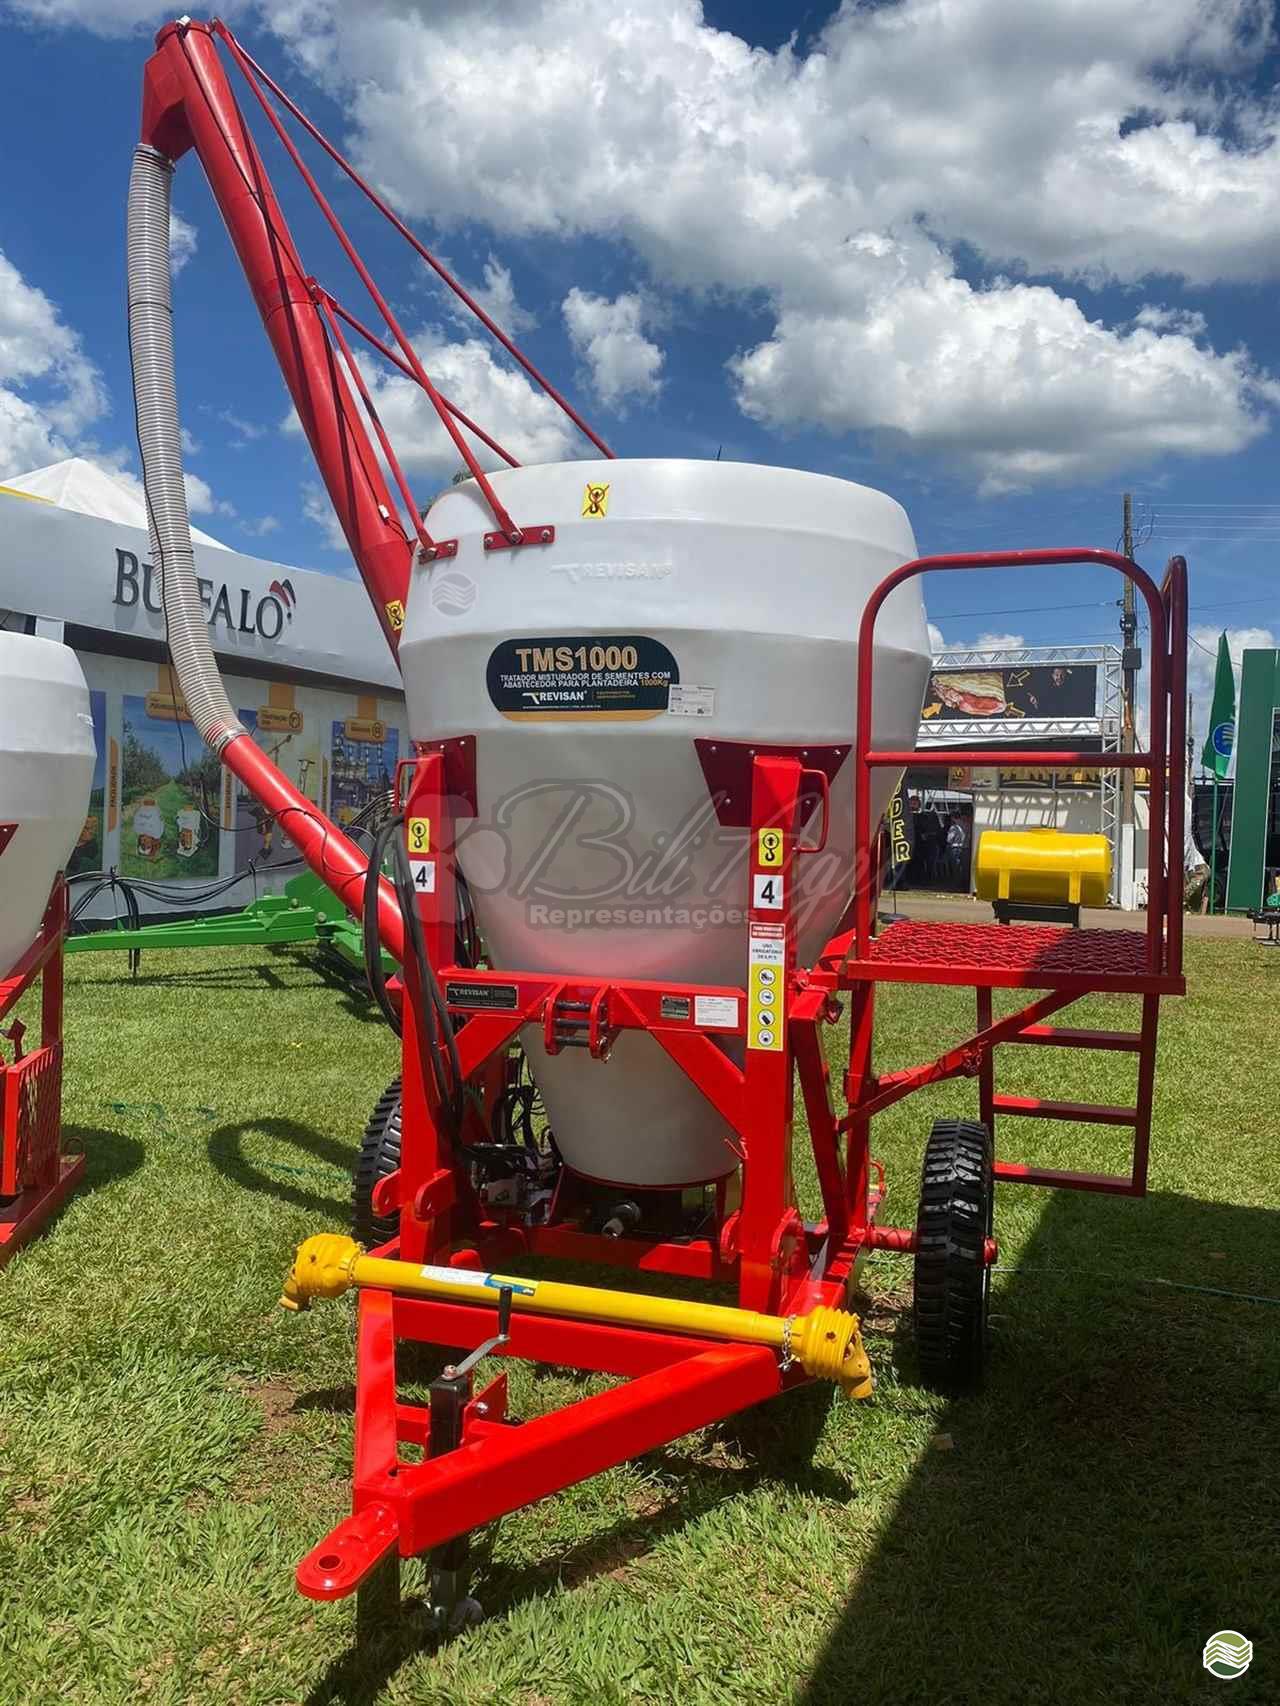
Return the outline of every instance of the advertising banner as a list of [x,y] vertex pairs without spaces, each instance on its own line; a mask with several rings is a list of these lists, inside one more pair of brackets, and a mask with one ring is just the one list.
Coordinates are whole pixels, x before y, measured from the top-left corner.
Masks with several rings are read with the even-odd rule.
[[121,775],[122,819],[119,868],[124,876],[161,881],[216,877],[219,872],[220,832],[214,815],[222,792],[221,767],[186,716],[186,706],[168,683],[168,670],[160,669],[161,683],[146,695],[124,695]]
[[103,869],[108,802],[107,775],[106,694],[99,690],[91,690],[89,695],[95,747],[95,761],[87,816],[76,845],[67,862],[66,871],[68,876]]
[[[266,703],[250,707],[239,706],[238,716],[257,744],[306,797],[318,805],[321,799],[322,778],[319,726],[313,713],[309,718],[296,703],[296,691],[291,683],[270,683],[265,690]],[[251,861],[259,871],[296,862],[298,856],[287,819],[279,821],[262,807],[244,787],[236,783],[234,866],[241,870]]]
[[976,670],[936,670],[931,675],[922,713],[923,721],[991,720],[1004,721],[1026,718],[1085,718],[1097,715],[1097,669],[1093,664],[1013,666]]
[[330,806],[332,818],[345,827],[380,794],[384,794],[391,788],[399,755],[399,730],[379,717],[376,698],[360,698],[355,716],[333,721],[331,727],[330,762]]

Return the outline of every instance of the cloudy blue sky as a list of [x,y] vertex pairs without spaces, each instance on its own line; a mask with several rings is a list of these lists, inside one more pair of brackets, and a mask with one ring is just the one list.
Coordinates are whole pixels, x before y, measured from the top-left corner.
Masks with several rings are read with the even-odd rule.
[[[657,0],[239,0],[224,11],[246,43],[564,386],[621,454],[715,457],[809,467],[883,487],[905,503],[923,551],[1117,542],[1122,490],[1134,491],[1148,567],[1183,549],[1193,574],[1193,687],[1205,703],[1217,630],[1227,626],[1237,649],[1280,633],[1276,411],[1280,408],[1280,108],[1276,8],[1259,0],[914,0],[827,6]],[[124,317],[122,209],[150,34],[170,13],[139,0],[1,0],[0,111],[7,179],[0,211],[0,480],[79,451],[125,472],[135,468]],[[179,370],[195,518],[235,548],[339,574],[351,571],[197,162],[185,158],[175,188]],[[527,460],[578,454],[580,441],[441,294],[400,242],[328,168],[320,174],[440,385]],[[1074,571],[1032,578],[954,577],[929,588],[930,615],[949,644],[1016,635],[1032,643],[1114,638],[1116,589],[1105,575]],[[423,499],[448,480],[457,460],[408,382],[369,370],[379,405]],[[274,143],[263,148],[309,267],[363,315],[359,291]]]

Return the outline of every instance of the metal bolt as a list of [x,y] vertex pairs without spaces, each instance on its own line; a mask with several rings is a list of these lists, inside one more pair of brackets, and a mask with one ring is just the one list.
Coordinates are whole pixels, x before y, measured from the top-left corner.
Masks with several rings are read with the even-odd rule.
[[513,546],[520,546],[524,541],[524,535],[519,528],[513,530],[509,536],[510,542]]
[[552,537],[551,529],[543,529],[540,535],[541,542],[549,542]]
[[446,1365],[443,1371],[443,1377],[450,1379],[456,1378],[457,1374],[457,1369],[455,1365]]
[[425,561],[433,561],[437,555],[437,550],[433,547],[425,547],[422,554]]
[[486,1416],[489,1412],[489,1405],[483,1401],[477,1401],[474,1406],[475,1413],[479,1416]]

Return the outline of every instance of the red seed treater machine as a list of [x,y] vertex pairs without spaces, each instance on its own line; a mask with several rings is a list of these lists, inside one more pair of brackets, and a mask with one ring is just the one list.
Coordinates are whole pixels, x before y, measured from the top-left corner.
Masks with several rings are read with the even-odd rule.
[[[705,462],[620,460],[221,24],[181,21],[162,29],[149,64],[129,201],[130,333],[145,479],[174,663],[200,733],[403,968],[379,996],[402,1037],[402,1073],[376,1104],[356,1171],[355,1239],[324,1233],[303,1244],[284,1288],[287,1307],[358,1290],[354,1510],[297,1568],[304,1595],[384,1605],[402,1559],[429,1554],[431,1614],[442,1627],[466,1618],[468,1532],[597,1472],[812,1379],[867,1397],[872,1377],[850,1296],[860,1261],[877,1247],[915,1252],[915,1333],[923,1380],[951,1390],[983,1372],[995,1181],[1144,1193],[1159,996],[1180,992],[1186,568],[1175,558],[1160,588],[1130,559],[1089,549],[919,559],[905,514],[885,495],[823,476]],[[1146,931],[898,923],[876,932],[879,821],[907,763],[1073,765],[1081,753],[913,751],[929,657],[920,578],[926,571],[1099,563],[1134,581],[1151,617],[1150,749],[1113,760],[1148,771],[1151,797]],[[168,232],[172,163],[193,150],[205,169],[353,555],[404,678],[413,752],[396,779],[401,812],[369,861],[277,771],[239,724],[216,675],[192,565],[173,374]],[[299,132],[321,149],[498,340],[511,364],[586,436],[591,460],[525,467],[438,390],[302,154]],[[978,1080],[978,1119],[933,1126],[915,1227],[881,1225],[883,1170],[870,1154],[871,1116],[923,1086],[965,1074]],[[303,266],[218,50],[232,60],[373,302],[374,331]],[[1138,1066],[1134,1104],[1113,1108],[1000,1094],[992,1064],[999,1043],[1132,1051]],[[973,987],[974,1033],[924,1065],[877,1075],[873,1050],[875,989],[884,980]],[[381,421],[356,338],[422,391],[468,474],[422,512]],[[994,1159],[999,1115],[1111,1122],[1134,1131],[1133,1167],[1122,1177],[1050,1172]],[[621,1377],[610,1389],[517,1424],[491,1359],[513,1356]],[[1065,1029],[1045,1021],[1093,990],[1138,997],[1142,1021],[1132,1033]],[[407,1341],[456,1349],[425,1405],[400,1401],[396,1354]],[[798,1078],[823,1208],[815,1221],[801,1214],[793,1181],[793,1086]],[[543,1279],[548,1257],[646,1275],[644,1292]],[[823,1046],[847,1003],[850,1058],[834,1084]],[[1027,1004],[995,1016],[998,989],[1027,989]],[[737,1303],[684,1301],[699,1280]],[[681,1298],[653,1294],[659,1275],[678,1277]]]

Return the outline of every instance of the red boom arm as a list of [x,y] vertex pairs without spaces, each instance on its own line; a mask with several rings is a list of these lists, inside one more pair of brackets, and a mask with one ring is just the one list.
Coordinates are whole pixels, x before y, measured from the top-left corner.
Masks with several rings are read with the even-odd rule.
[[259,155],[227,81],[209,23],[169,23],[157,36],[157,48],[145,69],[141,139],[174,160],[193,148],[202,164],[244,271],[334,508],[392,651],[396,652],[407,594],[414,544],[402,530],[357,405],[337,365],[320,310]]

